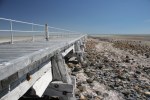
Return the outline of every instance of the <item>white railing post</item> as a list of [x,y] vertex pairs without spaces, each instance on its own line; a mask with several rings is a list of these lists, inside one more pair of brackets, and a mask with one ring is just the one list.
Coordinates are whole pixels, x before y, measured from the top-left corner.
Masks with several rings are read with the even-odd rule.
[[13,38],[12,25],[12,20],[10,20],[10,26],[11,38],[11,44],[13,44]]
[[45,29],[46,41],[50,40],[49,39],[49,37],[48,26],[49,25],[45,24]]
[[[33,35],[32,36],[32,42],[34,42],[34,34],[32,33]],[[34,28],[32,23],[32,31],[33,32]]]

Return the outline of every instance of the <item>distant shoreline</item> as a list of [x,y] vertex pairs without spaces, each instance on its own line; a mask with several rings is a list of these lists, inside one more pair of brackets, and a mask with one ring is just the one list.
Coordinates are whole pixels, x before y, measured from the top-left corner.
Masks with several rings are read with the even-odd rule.
[[90,36],[150,36],[150,34],[87,34]]

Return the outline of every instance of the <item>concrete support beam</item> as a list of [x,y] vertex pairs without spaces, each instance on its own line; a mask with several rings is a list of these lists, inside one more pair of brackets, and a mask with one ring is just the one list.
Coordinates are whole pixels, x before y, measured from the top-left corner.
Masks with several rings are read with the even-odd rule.
[[[40,78],[40,79],[35,82],[35,83],[32,87],[34,90],[36,94],[35,95],[39,96],[37,97],[42,97],[43,94],[46,89],[51,81],[52,81],[52,73],[51,68]],[[51,62],[50,62],[46,65],[50,67],[51,67]]]
[[72,50],[74,51],[74,45],[73,45],[70,47],[62,53],[63,58],[65,56]]
[[45,65],[42,66],[42,68],[32,75],[30,76],[30,80],[26,80],[20,83],[17,87],[10,91],[8,91],[10,92],[6,94],[6,95],[1,98],[1,100],[17,100],[22,96],[34,85],[36,81],[44,75],[47,71],[51,69],[51,67],[45,64]]

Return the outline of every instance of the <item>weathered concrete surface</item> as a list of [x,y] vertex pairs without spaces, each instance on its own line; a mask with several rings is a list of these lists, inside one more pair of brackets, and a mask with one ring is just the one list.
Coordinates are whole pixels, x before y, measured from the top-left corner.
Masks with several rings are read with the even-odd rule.
[[[33,90],[34,89],[36,94],[34,94],[40,97],[42,97],[43,94],[49,84],[52,80],[52,75],[51,68],[49,68],[51,69],[47,71],[41,78],[37,80],[33,86]],[[47,65],[49,67],[51,67],[51,63],[50,61]]]
[[[48,41],[39,41],[31,42],[27,41],[17,42],[13,44],[1,44],[0,47],[0,86],[0,90],[7,89],[8,89],[10,85],[10,91],[15,94],[17,92],[13,92],[11,86],[14,81],[18,81],[21,86],[23,87],[25,83],[24,79],[26,79],[26,76],[29,72],[32,76],[33,75],[37,74],[37,72],[41,70],[42,66],[50,61],[52,56],[57,55],[55,54],[65,52],[62,54],[66,55],[69,51],[66,51],[73,48],[74,47],[74,43],[81,40],[85,36],[76,36],[78,37],[63,38],[59,38],[51,39]],[[13,98],[18,98],[24,94],[33,84],[29,84],[25,91],[23,90],[22,89],[18,97],[14,96],[13,94],[11,95],[15,97]],[[33,83],[37,81],[37,79],[41,77],[40,74],[38,74],[35,79],[31,80]],[[9,95],[8,95],[4,97],[7,98],[8,98]],[[17,86],[16,90],[18,88]],[[2,86],[5,85],[7,86]],[[21,85],[20,83],[21,81]],[[0,95],[1,97],[1,93]]]
[[37,80],[50,70],[51,70],[51,66],[47,65],[44,65],[41,69],[32,75],[31,74],[31,79],[29,81],[27,80],[24,81],[15,88],[7,93],[6,95],[1,98],[0,99],[1,100],[17,100],[23,95],[24,95],[31,86],[34,85]]
[[19,70],[23,69],[26,66],[33,62],[37,61],[46,56],[49,56],[51,54],[55,54],[59,49],[59,51],[65,49],[68,45],[68,47],[72,45],[75,41],[79,40],[82,36],[78,36],[80,37],[64,38],[58,38],[52,39],[48,41],[44,41],[26,42],[17,42],[13,44],[10,44],[0,45],[0,76],[0,80],[4,79],[13,74]]

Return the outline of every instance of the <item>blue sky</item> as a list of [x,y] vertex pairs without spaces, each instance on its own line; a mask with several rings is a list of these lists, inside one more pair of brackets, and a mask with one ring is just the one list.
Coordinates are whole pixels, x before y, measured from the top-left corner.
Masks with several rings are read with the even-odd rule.
[[48,23],[51,27],[52,26],[58,27],[80,32],[92,34],[150,34],[150,0],[0,0],[0,17],[8,18],[13,19],[42,24]]

